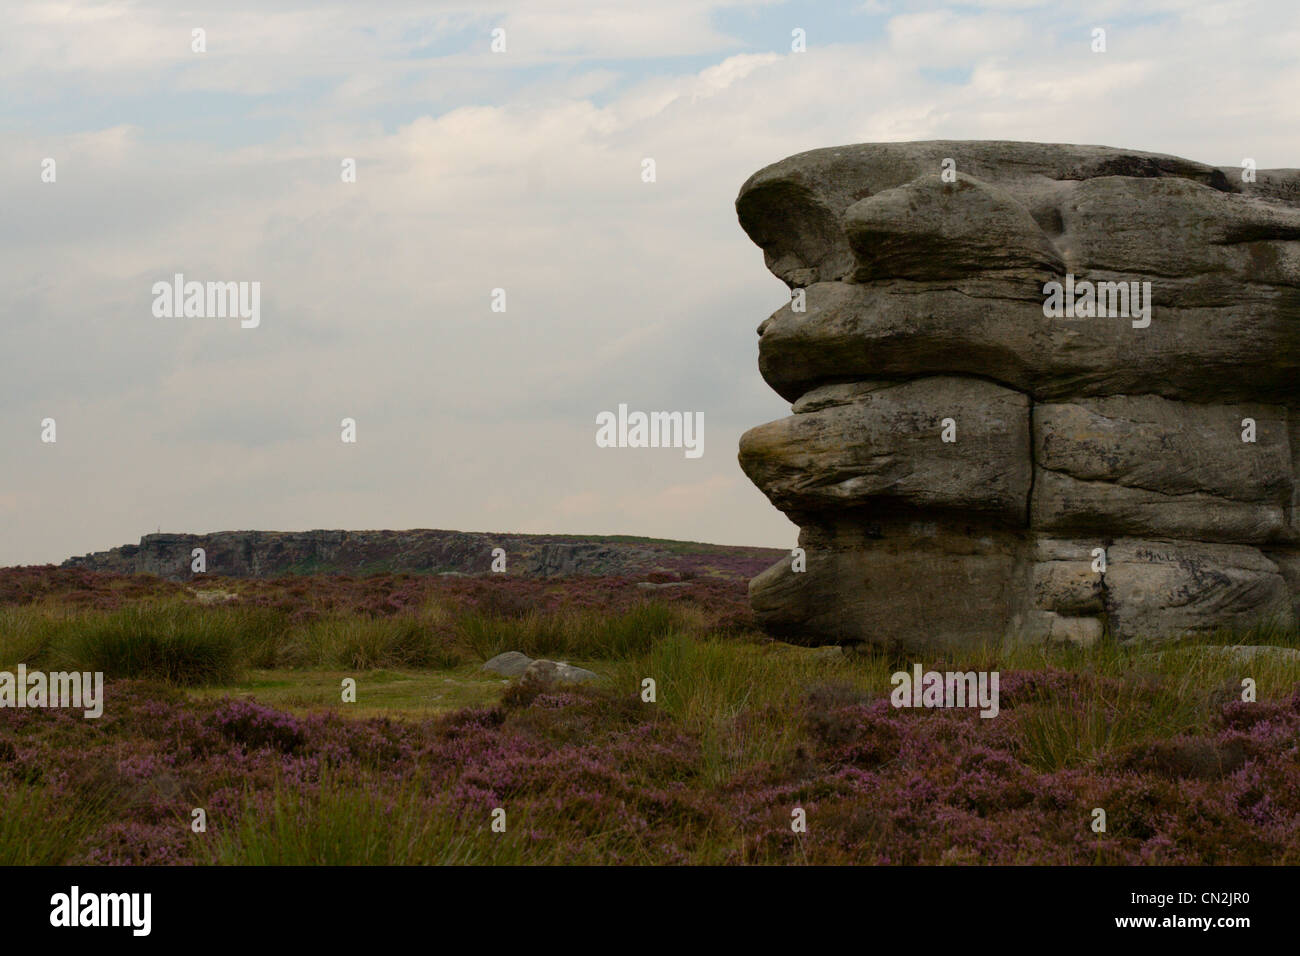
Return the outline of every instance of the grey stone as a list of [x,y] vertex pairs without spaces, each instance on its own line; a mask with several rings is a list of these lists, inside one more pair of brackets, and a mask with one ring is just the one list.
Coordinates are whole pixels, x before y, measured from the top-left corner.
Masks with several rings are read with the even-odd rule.
[[736,204],[739,221],[752,240],[763,249],[770,270],[794,286],[845,278],[856,265],[843,224],[845,211],[862,199],[940,172],[944,158],[954,159],[958,173],[999,186],[1014,196],[1049,233],[1061,229],[1060,196],[1074,183],[1098,177],[1183,178],[1218,189],[1236,190],[1233,176],[1206,165],[1171,156],[1105,147],[999,141],[933,141],[925,142],[848,145],[818,149],[794,155],[754,173],[741,188]]
[[760,325],[759,368],[767,384],[792,403],[819,386],[852,381],[962,374],[992,380],[1044,402],[1093,395],[1152,394],[1194,402],[1295,404],[1300,398],[1300,280],[1293,285],[1237,284],[1199,302],[1172,304],[1158,277],[1153,277],[1151,325],[1134,329],[1132,317],[1050,318],[1043,314],[1043,284],[1053,276],[1037,274],[1017,280],[1004,275],[935,282],[821,282],[802,289],[804,311],[796,311],[796,301],[787,302]]
[[1112,634],[1120,641],[1154,640],[1219,630],[1242,630],[1261,623],[1270,623],[1283,628],[1294,628],[1296,623],[1289,591],[1277,565],[1256,548],[1240,545],[1125,539],[1114,542],[1107,550],[1105,585],[1107,612]]
[[1031,611],[1010,636],[1014,640],[1032,643],[1067,644],[1083,647],[1091,647],[1103,638],[1105,625],[1100,617],[1064,615],[1049,611]]
[[790,642],[811,646],[865,642],[909,652],[943,651],[1001,636],[1014,625],[1023,544],[1015,533],[999,529],[991,521],[934,518],[923,522],[894,517],[877,521],[843,518],[827,524],[804,524],[799,541],[807,556],[806,571],[793,571],[789,560],[779,562],[750,581],[749,596],[757,618],[768,631]]
[[[1035,527],[1053,531],[1093,530],[1114,535],[1151,534],[1196,540],[1262,543],[1284,535],[1294,481],[1285,407],[1261,405],[1197,405],[1146,395],[1074,400],[1070,403],[1036,405],[1033,412],[1036,473],[1030,519]],[[1255,420],[1255,442],[1242,441],[1244,419]]]
[[1300,240],[1300,209],[1218,190],[1182,178],[1105,177],[1077,183],[1060,206],[1063,234],[1059,241],[1069,247],[1072,259],[1092,270],[1163,277],[1188,277],[1198,281],[1185,287],[1187,293],[1204,299],[1252,283],[1261,285],[1294,284],[1300,267],[1300,253],[1294,240]]
[[485,662],[481,670],[507,677],[514,677],[523,674],[527,667],[535,661],[531,658],[519,651],[509,651],[497,655]]
[[1196,540],[1263,543],[1282,535],[1287,525],[1281,504],[1237,501],[1199,492],[1171,493],[1097,481],[1084,481],[1039,468],[1036,474],[1031,514],[1034,527],[1049,531],[1075,533],[1092,528],[1104,534],[1159,535]]
[[1275,663],[1300,663],[1300,649],[1268,645],[1231,645],[1229,646],[1207,646],[1198,649],[1201,654],[1226,656],[1241,662],[1265,661]]
[[[796,415],[749,430],[741,439],[739,460],[748,477],[783,511],[806,511],[859,505],[904,503],[921,508],[953,508],[994,513],[1020,525],[1024,522],[1031,475],[1028,400],[1020,393],[980,380],[957,378],[927,378],[909,382],[872,385],[836,400],[823,391],[820,402],[806,404]],[[951,418],[955,441],[943,441],[944,420]]]
[[1026,208],[1001,189],[959,173],[953,183],[943,183],[937,173],[876,194],[853,204],[844,214],[845,231],[856,258],[855,279],[861,282],[880,277],[922,280],[940,280],[999,270],[1063,273],[1064,260]]
[[[751,429],[741,440],[740,461],[749,478],[800,527],[807,572],[781,561],[750,581],[751,604],[765,629],[800,644],[869,643],[918,651],[990,641],[1094,643],[1108,633],[1124,643],[1270,623],[1294,628],[1300,604],[1300,171],[1261,170],[1250,184],[1233,171],[1162,155],[1090,146],[949,141],[836,147],[799,154],[759,171],[745,183],[735,205],[742,226],[796,295],[759,326],[759,370],[792,407],[792,416]],[[1114,306],[1135,282],[1151,311],[1067,318],[1044,314],[1047,282],[1093,283]],[[947,416],[958,424],[955,445],[931,441]],[[1242,441],[1243,419],[1254,420],[1255,441]]]
[[1294,552],[1278,551],[1270,550],[1265,553],[1267,558],[1276,564],[1281,575],[1292,598],[1292,609],[1295,620],[1300,624],[1300,555]]
[[600,680],[600,674],[563,662],[559,662],[543,659],[537,659],[528,664],[520,679],[522,684],[543,689],[566,685],[582,684]]
[[[1258,405],[1208,405],[1177,402],[1150,395],[1081,399],[1065,404],[1038,404],[1033,411],[1035,458],[1042,468],[1064,473],[1079,480],[1110,482],[1177,495],[1201,492],[1230,500],[1284,504],[1293,483],[1285,407]],[[1249,418],[1256,422],[1256,442],[1242,441],[1242,421]]]
[[[1030,573],[1032,604],[1035,609],[1066,617],[1100,616],[1104,611],[1104,573],[1100,559],[1104,558],[1104,550],[1099,541],[1066,541],[1058,539],[1040,538],[1035,543]],[[1100,557],[1093,552],[1099,548],[1103,553]]]
[[558,662],[558,670],[560,681],[564,683],[587,683],[600,680],[600,675],[592,671],[564,662]]
[[1170,650],[1157,652],[1148,656],[1159,659],[1169,654],[1228,658],[1236,662],[1246,664],[1261,662],[1283,664],[1300,664],[1300,650],[1293,648],[1269,645],[1194,645]]

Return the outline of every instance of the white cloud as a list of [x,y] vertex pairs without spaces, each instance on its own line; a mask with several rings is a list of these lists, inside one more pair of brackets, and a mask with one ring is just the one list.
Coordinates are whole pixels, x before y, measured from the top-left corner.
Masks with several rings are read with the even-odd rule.
[[998,15],[956,15],[944,9],[892,17],[887,25],[891,51],[914,66],[946,66],[970,62],[981,57],[1004,54],[1008,49],[1024,43],[1030,32],[1029,24],[1022,19]]
[[[57,112],[13,127],[0,142],[1,309],[0,429],[7,457],[0,508],[0,562],[51,560],[124,542],[154,528],[435,526],[501,530],[610,531],[788,546],[792,528],[741,475],[734,456],[739,433],[787,410],[758,378],[754,328],[785,296],[734,219],[736,189],[757,168],[801,150],[863,140],[974,138],[1110,143],[1230,164],[1252,155],[1263,166],[1300,166],[1293,26],[1280,5],[1228,6],[1208,20],[1191,4],[1155,21],[1109,26],[1111,53],[1091,55],[1077,25],[1107,5],[1087,5],[1068,23],[1041,9],[910,12],[893,18],[882,40],[812,45],[804,55],[737,52],[702,4],[673,4],[653,30],[634,13],[588,22],[570,12],[535,29],[531,62],[555,62],[568,47],[601,62],[536,76],[497,69],[486,54],[411,57],[441,24],[478,29],[482,17],[466,4],[306,7],[264,20],[248,4],[223,13],[251,52],[220,54],[199,83],[187,58],[159,51],[160,37],[188,39],[188,25],[157,7],[23,4],[0,59],[0,96],[58,86],[111,101],[143,89],[307,90],[301,101],[222,100],[245,134],[230,141],[210,131],[222,118],[201,112],[76,125]],[[216,320],[156,320],[148,313],[150,284],[179,270],[193,277],[262,281],[263,327],[249,332]],[[703,410],[707,421],[706,458],[595,448],[594,414],[623,402],[645,409]],[[640,72],[631,59],[714,46],[711,65]],[[344,449],[336,434],[344,414],[358,418],[361,443]],[[538,16],[519,3],[500,6],[514,33]],[[38,422],[47,413],[59,418],[59,446],[40,444]],[[929,78],[920,67],[971,69],[964,84]],[[58,185],[39,183],[42,156],[59,158]],[[341,157],[358,158],[358,183],[339,182]],[[510,311],[490,313],[488,294],[506,287]],[[659,182],[640,182],[642,157],[657,159]],[[441,108],[409,109],[425,93],[450,97]],[[621,31],[619,52],[596,56]]]

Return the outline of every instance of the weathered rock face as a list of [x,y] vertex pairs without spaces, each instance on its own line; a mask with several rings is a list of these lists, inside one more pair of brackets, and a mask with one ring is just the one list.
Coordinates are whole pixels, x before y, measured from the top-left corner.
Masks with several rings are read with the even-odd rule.
[[915,650],[989,640],[1094,642],[1108,631],[1123,642],[1267,623],[1293,628],[1300,613],[1300,542],[1296,474],[1300,445],[1300,170],[1261,170],[1247,183],[1238,168],[1217,168],[1174,157],[1099,147],[997,142],[859,144],[798,154],[758,172],[743,186],[736,204],[741,224],[792,291],[792,300],[760,325],[759,368],[767,382],[793,405],[793,416],[752,429],[741,439],[740,465],[776,506],[800,525],[806,570],[787,557],[751,581],[752,606],[771,632],[805,644],[869,642]]
[[[1016,522],[1024,519],[1032,472],[1024,452],[1029,443],[1029,402],[1024,394],[978,379],[935,376],[908,382],[873,382],[818,388],[801,399],[794,416],[750,430],[741,440],[741,457],[748,473],[778,507],[791,513],[870,504],[886,498],[921,508],[948,508],[992,513]],[[963,441],[955,449],[933,439],[940,434],[943,419],[960,409],[963,413]]]

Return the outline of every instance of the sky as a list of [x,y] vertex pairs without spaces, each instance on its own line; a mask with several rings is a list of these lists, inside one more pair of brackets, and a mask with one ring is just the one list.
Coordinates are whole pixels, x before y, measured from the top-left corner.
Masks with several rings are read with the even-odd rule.
[[[741,473],[735,455],[743,431],[790,412],[758,376],[756,326],[789,298],[735,220],[734,197],[749,174],[794,152],[849,143],[941,139],[1001,139],[1098,144],[1163,152],[1217,165],[1300,166],[1300,11],[1293,0],[937,3],[569,2],[109,2],[0,0],[0,566],[54,562],[163,531],[437,528],[490,532],[628,534],[786,548],[798,532]],[[690,458],[679,448],[599,448],[596,416],[619,408],[704,414],[704,454]],[[179,272],[188,280],[259,283],[260,324],[244,329],[238,318],[156,316],[154,286]],[[356,442],[341,441],[343,418],[354,419]],[[1106,29],[1106,52],[1091,51],[1096,27]],[[505,311],[493,311],[493,289],[505,289]]]

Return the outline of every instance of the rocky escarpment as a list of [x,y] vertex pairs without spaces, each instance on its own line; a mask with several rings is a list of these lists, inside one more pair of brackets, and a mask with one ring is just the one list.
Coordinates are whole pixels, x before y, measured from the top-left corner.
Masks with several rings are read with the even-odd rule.
[[114,572],[151,574],[174,580],[190,579],[194,548],[203,548],[206,573],[240,577],[272,577],[297,573],[335,573],[409,572],[474,574],[491,572],[495,548],[505,550],[505,573],[532,576],[609,575],[748,575],[769,563],[778,552],[774,550],[643,539],[476,533],[421,529],[400,531],[360,531],[318,530],[299,532],[236,531],[207,534],[149,534],[138,543],[69,559],[62,566]]
[[741,438],[740,465],[772,502],[800,526],[804,562],[790,555],[750,582],[751,604],[768,630],[799,643],[866,642],[925,649],[984,639],[1094,641],[1107,631],[1123,642],[1263,623],[1295,627],[1300,576],[1296,483],[1300,428],[1300,171],[1217,168],[1179,158],[1100,147],[1000,142],[928,142],[847,146],[798,154],[764,169],[745,182],[735,206],[742,226],[792,293],[791,301],[760,325],[759,366],[766,381],[793,405],[791,417],[754,428]]

